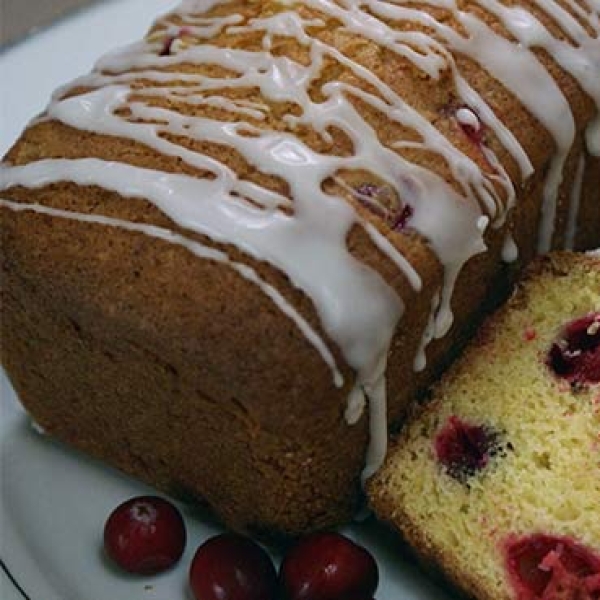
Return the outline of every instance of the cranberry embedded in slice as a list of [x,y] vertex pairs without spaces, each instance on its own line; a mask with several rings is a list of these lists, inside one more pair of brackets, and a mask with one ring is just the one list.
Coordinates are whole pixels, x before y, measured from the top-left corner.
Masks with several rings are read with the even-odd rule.
[[558,600],[564,598],[570,600],[600,600],[600,556],[570,538],[539,534],[510,539],[506,546],[506,563],[509,576],[517,597],[521,600]]
[[191,588],[196,600],[275,600],[277,592],[277,573],[269,556],[263,548],[248,538],[235,534],[222,534],[212,538],[199,547],[193,559],[189,575]]
[[558,340],[551,346],[547,359],[547,363],[551,370],[558,376],[576,384],[592,384],[600,382],[600,313],[593,313],[575,320],[566,325]]
[[280,581],[285,600],[367,600],[372,598],[379,582],[378,568],[374,558],[367,550],[340,534],[327,532],[310,535],[300,540],[285,556],[280,569]]
[[177,508],[165,499],[152,496],[143,496],[130,499],[117,507],[111,514],[106,522],[104,530],[104,549],[111,560],[124,570],[131,573],[148,575],[158,573],[172,567],[180,558],[185,548],[186,534],[184,522]]
[[434,446],[437,458],[447,471],[449,475],[463,483],[470,477],[487,466],[492,455],[499,451],[499,434],[490,427],[469,424],[455,416],[451,416],[445,425],[437,435],[434,442]]

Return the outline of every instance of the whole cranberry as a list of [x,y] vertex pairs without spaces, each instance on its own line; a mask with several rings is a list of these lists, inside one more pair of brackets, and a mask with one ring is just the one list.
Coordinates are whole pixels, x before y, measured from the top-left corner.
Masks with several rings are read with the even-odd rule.
[[324,532],[310,535],[300,540],[286,555],[280,568],[280,584],[286,600],[366,600],[372,598],[379,581],[378,567],[372,555],[365,549],[340,534]]
[[104,529],[104,548],[111,560],[124,570],[132,573],[145,575],[158,573],[172,567],[180,558],[184,551],[186,540],[186,530],[181,514],[175,506],[163,498],[152,496],[143,496],[133,498],[119,505],[111,514],[107,520]]
[[434,447],[438,461],[443,465],[449,475],[462,483],[466,483],[468,478],[487,467],[491,457],[498,453],[500,444],[499,440],[500,436],[491,426],[487,426],[469,423],[455,416],[451,416],[435,438]]
[[235,534],[221,534],[210,539],[198,548],[192,562],[189,575],[191,588],[196,600],[275,600],[277,591],[277,574],[270,557],[263,548],[248,538]]

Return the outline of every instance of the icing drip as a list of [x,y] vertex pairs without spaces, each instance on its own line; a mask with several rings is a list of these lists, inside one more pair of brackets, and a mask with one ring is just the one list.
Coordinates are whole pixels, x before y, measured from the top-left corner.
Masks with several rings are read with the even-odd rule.
[[439,293],[435,293],[433,297],[427,325],[423,333],[419,347],[413,363],[414,372],[421,372],[426,368],[427,360],[425,351],[430,342],[434,339],[435,333],[435,324],[436,312],[438,308],[440,300]]
[[508,234],[505,239],[503,246],[502,253],[502,258],[504,262],[509,263],[514,262],[518,258],[519,252],[518,247],[512,235]]
[[[485,250],[485,230],[503,226],[516,198],[515,187],[499,158],[483,141],[479,145],[490,171],[486,172],[442,134],[426,117],[374,73],[314,33],[327,27],[325,18],[304,19],[296,7],[303,5],[338,23],[341,32],[357,34],[398,55],[431,79],[450,72],[460,106],[453,118],[473,131],[489,130],[517,164],[524,182],[535,170],[518,138],[463,76],[454,54],[468,56],[508,89],[546,129],[557,147],[547,175],[539,248],[549,249],[554,229],[557,196],[565,160],[575,138],[575,122],[566,97],[532,49],[544,49],[600,105],[600,41],[586,32],[573,13],[599,32],[597,0],[565,0],[572,13],[552,0],[535,0],[575,44],[556,39],[536,18],[519,7],[508,7],[495,0],[476,0],[480,7],[497,17],[519,43],[505,39],[472,13],[461,11],[453,0],[428,0],[424,4],[449,10],[465,34],[400,0],[330,0],[280,1],[280,12],[247,20],[239,14],[216,17],[197,16],[220,3],[212,0],[186,0],[146,39],[110,54],[97,62],[94,72],[57,91],[43,119],[59,121],[76,129],[133,140],[212,176],[201,178],[154,171],[96,159],[46,160],[0,170],[0,190],[16,185],[35,187],[61,181],[100,186],[126,197],[141,197],[151,202],[180,227],[242,250],[246,255],[275,266],[312,300],[328,339],[321,338],[277,290],[265,283],[251,267],[232,261],[224,254],[169,230],[134,223],[1,200],[0,205],[15,210],[32,210],[60,218],[135,231],[181,245],[198,256],[223,262],[259,287],[299,328],[330,368],[336,386],[344,383],[328,343],[335,343],[356,374],[345,415],[348,424],[357,423],[369,405],[371,439],[363,480],[375,472],[385,456],[387,435],[385,373],[390,343],[405,304],[379,274],[351,256],[346,241],[351,228],[359,225],[417,292],[422,288],[421,276],[381,230],[359,216],[345,199],[324,191],[325,182],[333,180],[344,192],[357,197],[338,173],[351,170],[376,174],[410,209],[410,228],[425,237],[444,269],[443,284],[433,299],[429,321],[413,365],[417,371],[425,368],[427,344],[447,333],[453,322],[451,303],[454,285],[466,261]],[[240,177],[225,163],[176,142],[173,138],[229,146],[255,170],[287,182],[290,198]],[[326,143],[333,143],[331,129],[338,129],[352,142],[352,154],[344,157],[318,152],[292,133],[299,126],[310,128]],[[415,135],[386,144],[355,106],[357,99]],[[256,52],[209,44],[219,34],[261,33],[262,49]],[[410,148],[434,154],[448,167],[452,182],[406,159],[402,152]],[[309,55],[307,64],[272,53],[275,38],[293,38]],[[326,63],[333,61],[353,76],[321,85],[319,102],[310,94]],[[197,116],[202,110],[178,111],[153,105],[156,99],[196,109],[224,111],[235,116],[235,121]],[[299,110],[282,118],[287,130],[268,128],[272,104],[289,103]],[[209,76],[182,69],[181,65],[212,65],[228,70],[229,76]],[[589,151],[600,155],[600,118],[587,129]],[[518,251],[508,231],[502,258],[514,261]],[[240,100],[236,90],[259,89],[262,101]],[[396,21],[419,25],[414,31],[393,28]],[[572,202],[569,236],[576,220],[576,202]],[[69,98],[74,86],[90,90]]]
[[592,120],[586,129],[586,142],[589,153],[593,156],[600,156],[600,112],[593,121]]
[[387,356],[381,356],[379,363],[376,368],[374,380],[364,385],[365,394],[368,399],[370,416],[370,443],[367,452],[365,467],[362,474],[362,480],[363,484],[374,474],[375,474],[384,461],[387,449],[387,408],[386,387],[385,370],[387,363]]

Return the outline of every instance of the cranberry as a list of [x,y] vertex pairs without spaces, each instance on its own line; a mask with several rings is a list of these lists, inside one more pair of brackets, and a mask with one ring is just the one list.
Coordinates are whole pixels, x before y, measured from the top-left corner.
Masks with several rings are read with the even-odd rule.
[[301,539],[284,558],[280,571],[280,582],[286,600],[366,600],[372,598],[379,581],[378,567],[372,555],[365,549],[339,534],[333,533],[316,533]]
[[190,29],[186,27],[182,27],[176,34],[167,36],[164,41],[163,45],[159,53],[159,56],[168,56],[172,54],[173,46],[174,42],[184,36],[190,34]]
[[182,517],[177,508],[165,499],[152,496],[144,496],[130,499],[119,506],[113,511],[106,522],[104,530],[104,545],[107,555],[120,567],[126,571],[138,574],[154,574],[172,567],[180,558],[184,550],[186,541],[186,531]]
[[554,373],[560,377],[566,379],[575,384],[600,383],[600,313],[592,313],[566,325],[558,340],[551,346],[547,359],[547,364]]
[[437,436],[434,443],[437,458],[446,469],[449,475],[462,482],[487,466],[491,457],[499,451],[499,434],[490,427],[469,424],[452,415]]
[[159,56],[167,56],[171,55],[171,51],[173,44],[177,38],[177,36],[171,35],[166,38],[161,49],[159,53]]
[[397,197],[396,193],[387,185],[380,186],[370,183],[365,183],[356,188],[357,196],[362,205],[381,218],[384,219],[393,230],[398,231],[405,229],[414,213],[414,209],[408,204],[402,205]]
[[258,545],[248,538],[234,534],[222,534],[210,539],[198,548],[190,568],[190,585],[196,600],[275,600],[277,591],[277,574],[269,555]]
[[577,600],[600,600],[600,557],[570,538],[538,534],[509,540],[506,547],[507,569],[517,597],[523,600],[551,600],[562,598]]

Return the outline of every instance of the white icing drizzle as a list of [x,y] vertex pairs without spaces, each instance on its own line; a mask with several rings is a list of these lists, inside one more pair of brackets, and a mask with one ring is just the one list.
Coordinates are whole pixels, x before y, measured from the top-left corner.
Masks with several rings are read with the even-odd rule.
[[[468,259],[486,250],[485,229],[502,227],[516,199],[514,185],[496,154],[484,144],[481,149],[491,168],[487,174],[377,75],[307,31],[325,27],[322,18],[304,20],[293,8],[301,3],[339,21],[343,30],[356,33],[397,54],[434,79],[450,71],[460,103],[454,115],[457,122],[474,130],[487,126],[518,165],[523,181],[533,173],[532,162],[512,131],[461,74],[452,51],[469,57],[505,86],[548,131],[556,147],[547,176],[539,248],[549,249],[554,229],[556,201],[565,161],[577,131],[568,101],[532,49],[541,48],[574,77],[600,108],[600,42],[554,0],[534,0],[576,44],[558,40],[532,15],[519,7],[506,7],[496,0],[475,0],[483,9],[497,16],[519,43],[509,42],[473,14],[458,9],[454,0],[426,0],[425,4],[450,10],[467,35],[400,0],[328,0],[280,1],[283,10],[265,18],[246,19],[236,14],[218,17],[197,16],[220,3],[213,0],[186,0],[146,39],[110,54],[99,61],[93,73],[56,92],[45,116],[81,130],[133,140],[212,175],[204,178],[165,173],[96,159],[46,160],[0,170],[0,190],[16,185],[35,187],[61,181],[100,186],[126,197],[140,197],[150,201],[180,227],[236,247],[249,256],[275,266],[312,300],[329,340],[337,345],[356,374],[345,416],[349,425],[359,421],[368,403],[371,439],[363,480],[376,471],[385,456],[387,435],[385,374],[390,343],[405,304],[379,274],[351,257],[345,241],[352,226],[359,224],[417,292],[423,287],[419,273],[378,228],[359,217],[344,199],[324,192],[323,183],[345,169],[376,173],[411,210],[410,227],[425,237],[444,268],[444,280],[432,303],[430,317],[414,362],[415,370],[425,369],[428,342],[445,335],[452,325],[451,299],[456,280]],[[227,264],[258,287],[296,324],[328,365],[338,386],[344,382],[327,343],[277,291],[263,281],[252,268],[172,231],[136,223],[0,200],[0,205],[15,210],[31,210],[52,216],[136,231],[181,245],[201,257]],[[229,146],[260,172],[286,181],[292,199],[240,178],[226,164],[172,141],[169,136]],[[356,109],[352,99],[358,99],[415,133],[413,142],[398,140],[389,148]],[[310,127],[326,142],[332,142],[331,128],[342,130],[354,145],[351,157],[318,153],[291,133],[299,125]],[[263,51],[253,52],[204,44],[189,46],[187,38],[207,39],[221,33],[261,32]],[[338,80],[322,86],[323,101],[314,102],[309,92],[327,59],[335,60],[374,92]],[[223,110],[238,117],[236,122],[186,115],[148,103],[152,98]],[[450,169],[454,183],[403,158],[402,148],[416,148],[437,154]],[[309,51],[309,65],[271,54],[274,36],[292,38]],[[283,119],[290,132],[266,128],[271,103],[290,102],[301,110]],[[565,0],[574,13],[598,32],[598,0]],[[235,75],[221,78],[176,71],[181,64],[221,66]],[[258,88],[265,103],[228,98],[226,90]],[[588,127],[586,138],[591,154],[600,154],[600,118]],[[431,33],[393,29],[393,20],[425,26]],[[518,251],[508,231],[502,258],[514,261]],[[86,94],[64,97],[75,86],[91,88]],[[144,88],[133,87],[139,79],[147,82]],[[171,40],[164,56],[165,40]]]
[[518,258],[519,254],[519,250],[517,245],[512,234],[508,233],[504,241],[502,252],[502,260],[507,263],[514,262]]
[[364,392],[369,404],[370,420],[370,443],[367,452],[365,466],[362,475],[362,481],[363,485],[379,468],[383,463],[387,450],[387,401],[385,372],[387,364],[387,355],[381,355],[375,370],[375,375],[372,381],[365,383]]
[[586,162],[584,152],[579,159],[570,196],[569,212],[567,222],[565,242],[565,249],[572,250],[575,245],[579,212],[581,202],[582,188]]
[[[529,48],[538,47],[545,49],[557,62],[577,80],[585,91],[593,98],[600,110],[600,40],[589,36],[581,26],[553,0],[545,0],[539,4],[560,23],[562,29],[570,33],[579,44],[576,48],[551,36],[547,30],[528,12],[522,9],[506,7],[494,0],[477,0],[480,5],[500,17],[507,28],[520,41],[517,45],[496,34],[486,25],[472,14],[459,11],[452,0],[431,0],[428,4],[449,9],[469,33],[469,38],[463,38],[450,27],[439,23],[424,12],[421,17],[415,15],[416,11],[402,8],[397,14],[418,21],[431,27],[444,38],[450,47],[479,62],[486,70],[507,87],[552,135],[556,145],[556,152],[551,162],[545,185],[538,249],[543,252],[550,250],[555,221],[557,197],[566,158],[574,140],[575,130],[572,112],[561,90],[545,68]],[[370,5],[376,12],[378,4],[386,7],[388,3],[371,0]],[[402,4],[402,0],[393,0],[394,5]],[[395,12],[388,10],[386,14],[391,15]],[[538,101],[543,96],[544,102]]]
[[440,300],[439,293],[435,293],[432,298],[432,302],[427,324],[423,333],[419,347],[413,363],[414,372],[421,372],[427,367],[427,360],[425,351],[430,342],[435,338],[435,329],[436,313]]
[[348,425],[355,425],[361,418],[366,407],[366,400],[365,393],[361,385],[356,385],[349,394],[347,406],[345,413],[345,419]]
[[587,148],[589,153],[593,156],[600,157],[600,112],[589,124],[586,129],[585,135]]

